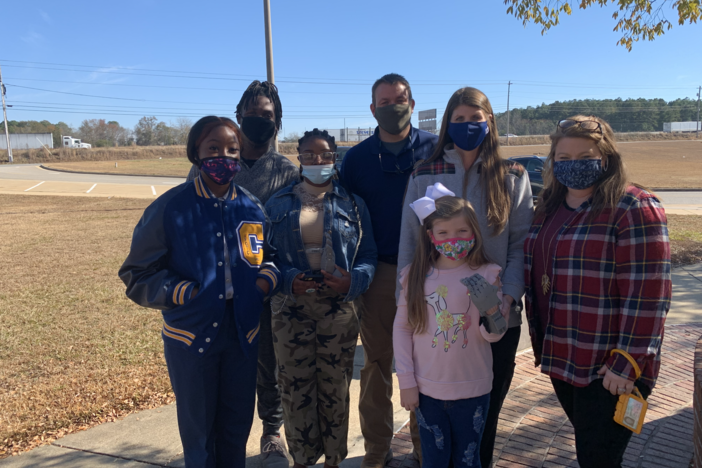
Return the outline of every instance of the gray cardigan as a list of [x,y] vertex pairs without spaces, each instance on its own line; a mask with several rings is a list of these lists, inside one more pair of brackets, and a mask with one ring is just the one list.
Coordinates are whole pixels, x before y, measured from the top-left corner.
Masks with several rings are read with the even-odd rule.
[[[524,259],[523,246],[533,218],[533,206],[532,195],[528,174],[520,169],[510,170],[505,181],[511,196],[511,211],[506,225],[503,231],[495,236],[492,229],[488,224],[487,211],[479,169],[482,165],[478,159],[468,171],[466,189],[463,194],[463,183],[466,172],[460,155],[453,149],[453,145],[449,144],[444,148],[443,160],[423,165],[414,171],[409,181],[403,205],[402,220],[398,262],[398,273],[412,261],[416,248],[420,222],[409,204],[424,196],[427,188],[437,182],[441,183],[458,196],[462,196],[472,204],[476,212],[484,242],[485,251],[491,261],[499,265],[502,269],[503,293],[512,296],[517,304],[524,293]],[[521,307],[512,307],[509,319],[509,327],[521,326]],[[397,297],[401,289],[398,281]]]
[[[286,157],[276,152],[271,149],[257,160],[255,164],[250,168],[244,163],[241,164],[241,170],[233,179],[234,183],[242,187],[252,193],[264,205],[272,195],[291,184],[292,182],[300,180],[300,171],[298,167]],[[187,178],[188,181],[192,180],[198,176],[199,170],[196,166],[192,166]]]

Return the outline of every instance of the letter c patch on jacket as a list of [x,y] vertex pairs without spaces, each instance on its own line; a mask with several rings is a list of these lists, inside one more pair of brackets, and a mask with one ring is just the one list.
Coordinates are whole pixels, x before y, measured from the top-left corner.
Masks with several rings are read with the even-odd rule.
[[264,243],[263,226],[261,222],[252,222],[242,221],[237,229],[237,233],[240,249],[240,254],[243,260],[251,267],[259,267],[263,261],[263,247]]

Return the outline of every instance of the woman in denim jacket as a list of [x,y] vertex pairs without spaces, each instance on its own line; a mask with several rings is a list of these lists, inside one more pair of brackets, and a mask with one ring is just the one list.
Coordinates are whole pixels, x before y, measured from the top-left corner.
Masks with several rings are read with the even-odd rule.
[[274,346],[278,363],[287,443],[297,468],[315,465],[321,456],[325,455],[325,467],[336,467],[346,458],[349,409],[348,393],[353,373],[354,354],[360,327],[358,314],[353,300],[366,291],[373,277],[377,261],[377,253],[368,212],[362,200],[349,194],[334,177],[337,145],[328,132],[315,129],[305,133],[298,143],[302,179],[272,196],[265,205],[272,223],[272,243],[278,250],[278,265],[283,279],[282,291],[272,298]]

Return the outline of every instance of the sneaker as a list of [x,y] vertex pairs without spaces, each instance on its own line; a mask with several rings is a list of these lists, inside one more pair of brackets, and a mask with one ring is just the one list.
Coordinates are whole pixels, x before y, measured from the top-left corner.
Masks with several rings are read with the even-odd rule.
[[392,450],[390,449],[386,454],[384,460],[379,459],[375,459],[368,456],[368,454],[364,457],[361,464],[361,468],[384,468],[394,457]]
[[289,468],[288,453],[280,437],[275,435],[269,435],[261,437],[261,466],[264,468]]

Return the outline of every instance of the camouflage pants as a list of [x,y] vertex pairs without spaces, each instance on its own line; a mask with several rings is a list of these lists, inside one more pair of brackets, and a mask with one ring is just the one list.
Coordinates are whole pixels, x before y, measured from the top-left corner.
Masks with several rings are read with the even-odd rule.
[[296,463],[310,466],[316,464],[320,457],[324,454],[329,465],[339,465],[348,454],[347,445],[349,410],[349,388],[353,374],[354,354],[360,327],[354,304],[342,302],[343,298],[329,288],[325,290],[296,297],[297,303],[292,303],[289,298],[278,314],[273,315],[273,326],[274,346],[279,369],[279,384],[281,391],[285,433],[290,453]]

